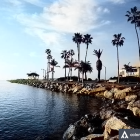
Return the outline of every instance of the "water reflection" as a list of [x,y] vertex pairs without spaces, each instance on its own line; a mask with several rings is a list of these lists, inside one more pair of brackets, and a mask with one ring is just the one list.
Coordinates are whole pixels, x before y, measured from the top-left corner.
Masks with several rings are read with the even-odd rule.
[[51,92],[43,89],[39,89],[29,86],[16,84],[12,84],[7,82],[0,82],[0,136],[0,140],[14,140],[18,139],[23,140],[21,139],[28,140],[42,139],[51,140],[61,140],[62,135],[69,125],[69,124],[73,123],[79,119],[83,115],[88,113],[92,113],[97,110],[100,103],[95,99],[85,96],[77,96],[73,94],[67,94]]

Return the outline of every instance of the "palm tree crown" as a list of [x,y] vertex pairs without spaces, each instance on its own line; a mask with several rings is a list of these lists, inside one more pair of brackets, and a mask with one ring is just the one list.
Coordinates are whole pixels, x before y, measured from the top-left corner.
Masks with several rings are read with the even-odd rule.
[[88,44],[92,44],[92,39],[93,39],[90,34],[86,34],[85,36],[84,34],[83,41],[82,39],[83,43]]
[[139,11],[137,11],[137,7],[136,6],[133,8],[131,8],[131,11],[127,11],[127,13],[128,14],[124,15],[128,17],[128,21],[131,21],[131,24],[137,24],[138,20],[139,22],[139,18],[140,14],[139,16]]
[[46,49],[45,53],[49,54],[47,55],[51,54],[51,50],[50,49]]
[[55,67],[60,67],[56,65],[59,63],[56,61],[54,60],[56,59],[52,59],[50,63],[49,61],[49,64]]
[[71,56],[75,55],[75,53],[73,49],[72,49],[68,51],[69,55]]
[[69,52],[67,50],[63,50],[61,54],[61,58],[67,59],[68,57],[69,59]]
[[101,50],[100,52],[100,48],[97,52],[97,50],[92,51],[95,53],[92,55],[96,55],[98,58],[99,59],[100,59],[102,52]]
[[81,44],[83,40],[82,34],[78,33],[75,33],[73,37],[73,41],[78,44]]
[[114,34],[114,39],[112,41],[113,46],[118,46],[116,47],[120,46],[123,46],[124,40],[125,38],[120,36],[123,34],[119,33],[121,34]]
[[90,74],[93,70],[93,67],[92,69],[90,61],[84,62],[85,61],[81,61],[77,67],[74,69],[80,69],[78,70],[82,73],[85,73],[90,72]]
[[52,59],[52,55],[49,54],[47,57],[47,59]]

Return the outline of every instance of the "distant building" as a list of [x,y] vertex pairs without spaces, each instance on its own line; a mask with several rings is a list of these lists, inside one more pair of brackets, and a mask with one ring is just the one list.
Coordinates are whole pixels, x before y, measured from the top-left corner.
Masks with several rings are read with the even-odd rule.
[[34,72],[30,73],[27,73],[28,77],[28,79],[39,79],[39,74],[38,74]]
[[132,69],[127,69],[126,71],[126,68],[121,68],[123,69],[119,70],[119,75],[122,77],[133,76],[138,77],[140,72],[140,67],[136,67],[138,66],[134,67],[129,67]]

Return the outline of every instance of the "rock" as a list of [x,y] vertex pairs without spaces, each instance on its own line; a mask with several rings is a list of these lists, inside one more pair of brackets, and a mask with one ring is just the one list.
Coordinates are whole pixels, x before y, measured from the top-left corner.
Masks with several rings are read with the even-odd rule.
[[137,107],[140,108],[140,100],[135,101],[132,105],[133,107]]
[[63,136],[63,140],[72,140],[70,139],[74,136],[75,130],[75,126],[74,125],[70,125],[68,129],[66,131]]
[[75,88],[74,86],[73,93],[79,92],[78,91],[83,87],[81,86],[76,86]]
[[104,97],[110,99],[112,99],[114,95],[114,93],[110,91],[105,91],[104,93]]
[[108,140],[119,140],[119,135],[117,135],[113,137]]
[[105,127],[104,135],[104,139],[110,139],[108,138],[113,137],[117,135],[118,135],[119,128],[120,129],[133,129],[138,127],[136,126],[131,122],[130,122],[127,120],[126,120],[123,118],[115,116],[112,117],[108,120],[107,121]]
[[126,93],[122,90],[117,90],[119,91],[115,92],[114,97],[114,99],[124,99],[126,97]]
[[102,109],[100,112],[100,115],[101,119],[108,119],[109,118],[115,113],[114,110],[108,109],[104,109],[106,108]]
[[137,95],[130,95],[125,97],[125,101],[129,101],[127,102],[134,100],[138,99],[137,98]]
[[85,137],[83,137],[79,140],[104,140],[104,135],[102,134],[91,134]]
[[140,108],[136,107],[133,107],[132,110],[134,115],[140,117]]
[[107,89],[104,87],[98,87],[100,88],[96,88],[90,91],[91,95],[92,94],[100,92],[103,92]]

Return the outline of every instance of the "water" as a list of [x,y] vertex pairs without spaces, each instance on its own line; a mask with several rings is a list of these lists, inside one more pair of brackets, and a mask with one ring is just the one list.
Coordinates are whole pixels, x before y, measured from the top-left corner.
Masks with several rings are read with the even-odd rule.
[[79,119],[84,115],[88,113],[92,113],[98,109],[100,102],[96,99],[90,97],[84,96],[78,96],[71,94],[58,93],[47,91],[49,90],[40,89],[25,85],[10,83],[5,81],[1,81],[0,84],[0,140],[61,140],[64,131],[68,128],[69,124],[73,123]]

